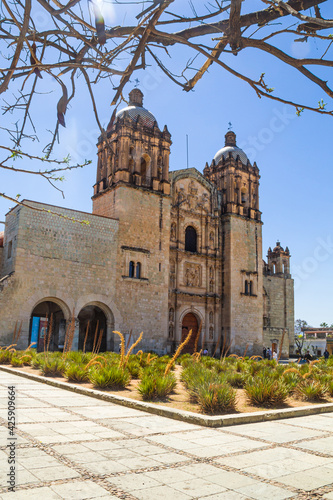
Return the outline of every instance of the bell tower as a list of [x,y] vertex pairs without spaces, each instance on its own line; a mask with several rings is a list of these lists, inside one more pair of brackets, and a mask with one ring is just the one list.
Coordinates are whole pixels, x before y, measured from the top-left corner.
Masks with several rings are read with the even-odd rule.
[[262,350],[263,321],[262,306],[262,230],[261,213],[259,209],[259,170],[256,164],[251,164],[244,151],[237,146],[235,133],[230,130],[225,134],[225,146],[217,152],[210,166],[206,164],[204,175],[217,186],[221,199],[222,269],[222,334],[226,340],[226,344],[231,346],[231,352],[243,355],[244,345],[248,346],[247,351],[248,355],[261,354]]
[[136,88],[130,92],[128,106],[121,110],[111,119],[107,129],[106,138],[100,137],[97,145],[98,149],[98,158],[96,182],[94,186],[93,205],[93,213],[110,216],[110,207],[108,207],[104,196],[119,184],[125,184],[166,194],[170,194],[170,188],[168,176],[169,172],[169,160],[171,140],[171,136],[166,126],[161,131],[153,114],[143,107],[143,93]]
[[273,250],[270,248],[268,249],[267,260],[267,264],[269,272],[272,276],[276,274],[281,276],[284,275],[288,278],[291,278],[290,271],[290,252],[288,247],[285,248],[285,251],[281,246],[279,241],[277,241],[276,245]]
[[143,331],[145,336],[142,345],[145,349],[155,349],[162,352],[166,345],[166,332],[168,328],[168,296],[170,225],[170,200],[169,161],[171,136],[166,126],[161,131],[153,114],[143,107],[143,93],[137,87],[130,92],[128,105],[112,117],[108,126],[106,137],[100,137],[98,144],[97,180],[94,186],[93,207],[93,214],[119,219],[117,239],[118,243],[117,257],[113,263],[116,268],[117,284],[115,288],[117,304],[126,303],[126,315],[123,319],[122,326],[124,333],[133,331],[133,336]]

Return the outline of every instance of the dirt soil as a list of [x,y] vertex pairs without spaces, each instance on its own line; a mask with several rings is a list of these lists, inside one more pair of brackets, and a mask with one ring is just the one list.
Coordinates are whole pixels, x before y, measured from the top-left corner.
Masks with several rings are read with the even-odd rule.
[[[156,405],[199,413],[201,413],[199,405],[190,402],[189,396],[184,386],[180,380],[181,366],[176,365],[174,373],[177,379],[177,386],[173,394],[166,400],[157,402],[152,402]],[[269,409],[273,409],[273,407],[269,407],[252,406],[248,401],[244,389],[236,389],[237,395],[236,413],[246,413],[263,411]],[[140,380],[132,380],[129,385],[125,390],[115,391],[104,391],[106,392],[140,401],[143,401],[137,389]],[[309,406],[318,404],[318,402],[313,403],[296,399],[292,397],[288,397],[284,405],[275,406],[274,409],[293,408],[305,406]],[[66,383],[70,385],[77,385],[81,387],[86,387],[90,389],[96,389],[91,383],[80,383],[75,384],[62,377],[52,377],[52,379]],[[38,375],[42,375],[40,371],[29,366],[18,368],[13,368],[19,371]],[[322,403],[333,402],[333,397],[327,397]]]

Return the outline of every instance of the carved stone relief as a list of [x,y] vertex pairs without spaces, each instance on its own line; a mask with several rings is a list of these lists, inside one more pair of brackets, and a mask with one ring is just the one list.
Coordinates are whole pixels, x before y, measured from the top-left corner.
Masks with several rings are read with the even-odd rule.
[[184,272],[185,280],[185,285],[189,287],[199,287],[201,284],[201,266],[198,264],[185,263],[185,274]]

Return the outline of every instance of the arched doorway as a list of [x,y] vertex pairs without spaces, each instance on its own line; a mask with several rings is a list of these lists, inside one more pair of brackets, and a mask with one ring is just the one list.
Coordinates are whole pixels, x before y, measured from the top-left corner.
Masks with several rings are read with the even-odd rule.
[[39,352],[45,349],[51,351],[57,351],[63,349],[66,327],[66,322],[62,308],[57,303],[50,300],[46,300],[36,305],[32,312],[30,321],[29,344],[32,344],[32,348],[36,348]]
[[107,322],[105,314],[98,306],[92,305],[88,305],[82,308],[78,316],[79,322],[79,340],[78,349],[82,351],[85,346],[85,352],[91,352],[98,342],[100,335],[102,335],[99,352],[106,352]]
[[184,316],[182,323],[182,334],[181,343],[185,340],[191,329],[192,333],[190,340],[182,350],[182,354],[187,353],[194,353],[195,341],[198,331],[198,322],[196,317],[193,313],[189,313]]

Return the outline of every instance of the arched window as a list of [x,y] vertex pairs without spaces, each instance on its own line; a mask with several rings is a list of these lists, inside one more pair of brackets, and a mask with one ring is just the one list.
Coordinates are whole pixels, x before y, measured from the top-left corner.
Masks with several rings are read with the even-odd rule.
[[141,264],[139,261],[136,265],[136,276],[135,276],[138,280],[141,276]]
[[245,284],[245,294],[248,295],[249,293],[249,283],[246,279]]
[[129,266],[129,277],[133,278],[134,276],[134,262],[132,261],[130,261]]
[[189,226],[186,228],[185,235],[185,250],[188,251],[193,252],[197,252],[197,235],[196,231],[193,226]]

